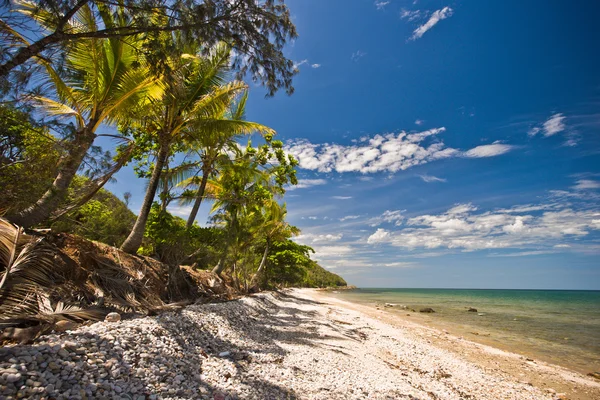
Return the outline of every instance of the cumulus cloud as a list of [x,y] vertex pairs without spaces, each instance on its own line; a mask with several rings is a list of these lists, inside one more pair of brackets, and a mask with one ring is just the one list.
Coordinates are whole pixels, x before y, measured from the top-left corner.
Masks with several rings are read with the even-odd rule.
[[432,13],[428,21],[424,24],[415,29],[412,35],[409,40],[416,40],[422,37],[425,33],[431,29],[438,23],[443,20],[452,16],[453,9],[447,6],[443,8]]
[[298,189],[302,189],[311,187],[316,186],[323,185],[327,184],[327,180],[323,179],[302,179],[300,180],[299,180],[297,185],[294,185],[287,188],[287,191],[290,191]]
[[311,64],[311,68],[316,69],[317,69],[321,67],[321,64],[315,63],[313,64]]
[[415,119],[415,124],[419,126],[423,124],[424,122],[423,120],[417,119],[416,121]]
[[368,244],[373,244],[385,242],[387,241],[391,233],[384,229],[380,228],[376,230],[376,232],[369,236],[370,237],[366,240]]
[[390,231],[379,228],[367,240],[367,244],[380,243],[388,243],[394,246],[409,249],[459,249],[465,251],[472,251],[486,249],[567,249],[570,241],[580,244],[583,238],[600,229],[600,210],[597,206],[589,205],[578,208],[569,203],[553,204],[543,204],[535,208],[531,206],[517,206],[512,208],[481,212],[473,204],[457,204],[441,214],[426,214],[407,219],[397,231]]
[[423,181],[428,183],[437,182],[447,182],[447,180],[443,178],[439,178],[434,176],[428,175],[424,174],[426,175],[419,175],[419,176]]
[[479,158],[492,157],[504,154],[514,149],[514,146],[498,143],[478,146],[465,152],[464,156],[472,158]]
[[350,145],[342,145],[333,143],[315,144],[307,140],[288,141],[285,150],[293,155],[299,162],[300,168],[322,172],[358,172],[364,174],[382,172],[393,173],[440,159],[462,156],[474,158],[489,157],[500,155],[512,150],[513,146],[502,144],[483,145],[464,152],[457,149],[446,147],[443,142],[435,138],[446,129],[442,127],[415,133],[408,133],[404,131],[397,133],[379,134],[372,137],[362,137],[358,143]]

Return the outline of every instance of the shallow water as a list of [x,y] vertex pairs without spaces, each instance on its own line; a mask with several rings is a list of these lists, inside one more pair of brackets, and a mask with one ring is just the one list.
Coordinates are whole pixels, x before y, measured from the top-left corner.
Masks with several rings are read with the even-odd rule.
[[[405,314],[400,305],[417,310],[424,307],[431,307],[437,312],[433,314],[419,314],[417,322],[422,322],[437,327],[447,328],[453,333],[463,335],[467,339],[492,345],[499,348],[534,357],[586,373],[600,370],[600,291],[517,290],[424,289],[356,289],[332,294],[340,299],[370,305],[392,303],[399,305],[384,310]],[[469,307],[477,308],[478,312],[467,312]]]

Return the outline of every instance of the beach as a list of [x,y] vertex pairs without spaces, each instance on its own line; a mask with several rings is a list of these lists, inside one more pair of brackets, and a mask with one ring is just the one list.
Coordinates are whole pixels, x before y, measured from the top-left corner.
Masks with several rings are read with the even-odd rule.
[[397,318],[394,314],[332,297],[327,293],[311,289],[294,289],[283,292],[266,292],[226,302],[190,305],[179,311],[112,322],[100,322],[71,331],[44,336],[32,344],[5,346],[0,351],[0,398],[65,398],[190,399],[560,399],[600,399],[600,382],[577,372],[466,340],[457,335]]

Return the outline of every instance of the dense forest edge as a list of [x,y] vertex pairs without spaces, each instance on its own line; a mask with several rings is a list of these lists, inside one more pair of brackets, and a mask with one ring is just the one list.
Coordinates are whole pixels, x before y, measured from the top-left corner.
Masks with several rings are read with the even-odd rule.
[[[295,158],[284,150],[273,129],[245,118],[249,87],[244,78],[264,86],[269,97],[281,89],[293,94],[292,77],[299,71],[283,54],[283,45],[297,36],[287,8],[282,2],[218,1],[167,3],[147,1],[10,2],[0,26],[0,192],[0,328],[3,339],[26,341],[51,329],[62,329],[87,320],[101,320],[110,312],[148,314],[206,299],[228,299],[255,291],[292,287],[338,287],[347,285],[343,278],[322,268],[311,256],[314,250],[293,240],[301,231],[287,222],[286,190],[297,183]],[[138,178],[148,182],[138,215],[129,209],[132,193],[126,192],[120,198],[103,187],[124,167],[132,166]],[[174,215],[168,210],[174,206],[192,206],[186,219]],[[196,221],[200,208],[210,208],[208,225],[202,226]]]

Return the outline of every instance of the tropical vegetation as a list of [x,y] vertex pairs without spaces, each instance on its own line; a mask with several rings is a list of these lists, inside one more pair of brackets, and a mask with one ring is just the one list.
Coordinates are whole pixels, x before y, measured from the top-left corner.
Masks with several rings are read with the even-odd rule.
[[[135,297],[143,278],[115,272],[122,252],[153,259],[170,267],[183,266],[192,271],[210,270],[242,292],[285,286],[344,286],[342,278],[323,269],[310,257],[314,250],[293,240],[300,230],[286,221],[285,188],[297,183],[295,158],[285,152],[273,129],[246,118],[249,87],[243,77],[264,85],[269,96],[281,88],[292,94],[293,63],[282,54],[283,45],[297,35],[283,1],[225,0],[169,2],[159,0],[89,1],[18,1],[9,3],[9,14],[0,22],[0,75],[1,85],[0,122],[0,224],[0,305],[10,304],[16,316],[22,309],[61,315],[68,305],[38,289],[65,281],[49,259],[47,239],[35,239],[44,232],[72,234],[109,245],[116,257],[95,264],[112,272],[90,274],[98,292],[120,287],[115,305]],[[131,194],[124,192],[122,200],[102,187],[124,166],[132,167],[139,178],[148,181],[137,215],[129,209]],[[184,219],[171,213],[172,206],[190,210]],[[198,224],[199,209],[211,215],[207,224]],[[115,147],[106,152],[97,143],[115,141]],[[152,299],[153,306],[163,304]]]

